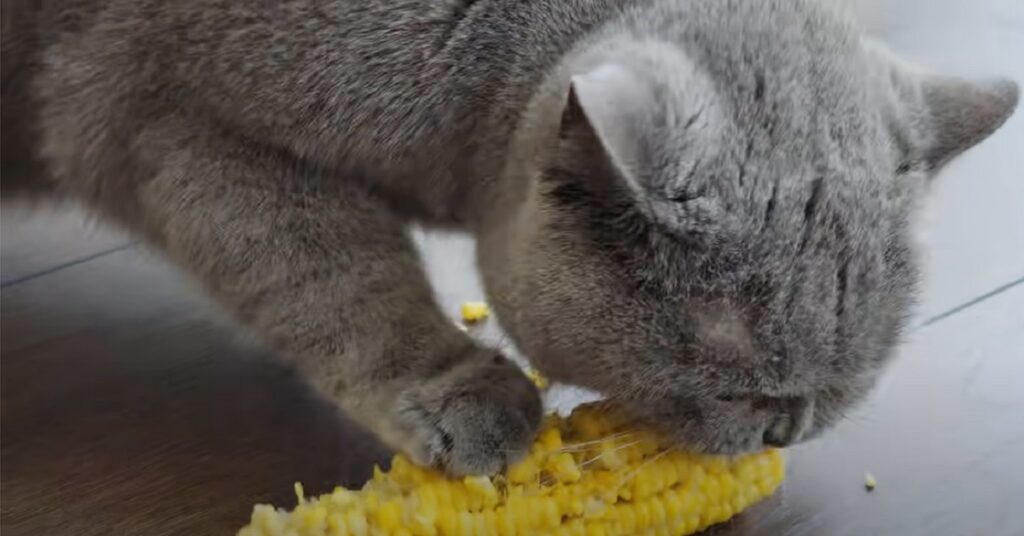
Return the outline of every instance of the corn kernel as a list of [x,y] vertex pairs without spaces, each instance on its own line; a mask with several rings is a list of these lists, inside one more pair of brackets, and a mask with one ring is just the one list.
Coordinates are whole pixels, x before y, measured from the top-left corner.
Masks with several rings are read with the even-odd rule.
[[485,319],[489,316],[490,312],[489,308],[485,302],[466,302],[461,305],[460,312],[463,321],[467,323],[475,323]]
[[511,466],[508,470],[508,477],[509,481],[519,484],[529,483],[537,479],[539,469],[531,458],[527,458]]
[[576,482],[580,480],[582,474],[573,457],[570,453],[563,452],[553,456],[549,462],[548,468],[556,479],[562,482]]
[[544,377],[535,369],[530,368],[526,370],[526,376],[535,384],[538,389],[543,390],[547,389],[549,385],[548,380]]
[[877,486],[877,479],[870,473],[865,473],[864,481],[865,489],[869,492],[874,490]]
[[382,530],[392,531],[398,528],[401,522],[401,506],[398,500],[390,500],[382,503],[376,513],[376,523]]
[[777,490],[784,475],[782,455],[775,450],[733,458],[715,457],[664,449],[653,433],[626,425],[600,406],[584,405],[567,418],[549,416],[529,456],[494,478],[475,476],[452,480],[433,470],[417,466],[401,455],[395,457],[388,472],[375,468],[373,478],[360,490],[336,489],[317,498],[307,498],[300,483],[294,486],[298,504],[291,513],[262,504],[254,507],[249,524],[238,532],[238,536],[366,536],[375,535],[428,536],[450,535],[511,536],[522,534],[581,536],[596,535],[667,534],[678,536],[690,534],[725,520]]
[[543,452],[550,453],[558,451],[563,448],[563,443],[561,434],[557,427],[552,426],[542,431],[537,438],[537,445],[541,447]]

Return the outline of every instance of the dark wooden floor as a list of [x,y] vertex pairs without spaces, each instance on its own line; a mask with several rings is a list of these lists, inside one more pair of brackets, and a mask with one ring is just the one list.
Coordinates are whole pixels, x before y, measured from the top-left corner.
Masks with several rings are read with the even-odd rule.
[[[386,454],[369,437],[307,391],[294,376],[260,348],[238,338],[172,267],[115,231],[82,224],[82,214],[70,207],[53,207],[35,213],[2,207],[0,319],[0,425],[0,531],[5,535],[111,535],[230,534],[244,523],[253,502],[268,501],[291,505],[291,483],[300,479],[311,492],[361,482]],[[778,496],[716,532],[733,535],[1024,535],[1024,218],[1024,114],[1018,113],[1000,134],[953,166],[943,178],[934,201],[925,295],[914,329],[882,386],[865,407],[826,438],[791,450],[788,481]],[[884,19],[892,40],[913,57],[951,72],[997,72],[1024,77],[1024,7],[1014,0],[967,2],[904,0],[902,16]],[[465,242],[446,237],[428,240],[428,262],[442,302],[451,310],[460,299],[478,296]],[[866,470],[877,476],[879,487],[869,495],[862,487]]]
[[[36,229],[6,214],[3,219],[2,382],[0,470],[2,474],[2,533],[6,535],[231,534],[241,526],[253,501],[290,502],[292,482],[302,480],[317,489],[327,489],[336,482],[358,485],[384,453],[376,444],[321,401],[311,397],[292,373],[263,351],[232,336],[177,275],[119,237],[80,232],[68,220]],[[73,264],[96,245],[99,253]]]

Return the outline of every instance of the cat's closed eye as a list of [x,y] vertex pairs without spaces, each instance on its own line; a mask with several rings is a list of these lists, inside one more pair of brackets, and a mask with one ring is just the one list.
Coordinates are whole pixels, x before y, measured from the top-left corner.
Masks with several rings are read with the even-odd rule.
[[684,190],[673,194],[669,199],[676,203],[687,203],[701,198],[705,195],[703,191]]

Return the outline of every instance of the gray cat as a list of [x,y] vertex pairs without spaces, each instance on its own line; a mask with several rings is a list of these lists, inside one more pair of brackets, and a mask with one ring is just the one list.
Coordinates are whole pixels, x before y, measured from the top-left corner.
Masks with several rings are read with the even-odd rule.
[[405,228],[411,221],[462,229],[475,233],[488,297],[514,340],[546,376],[598,390],[629,412],[693,448],[729,454],[808,439],[837,421],[872,385],[901,335],[918,277],[908,221],[937,169],[999,127],[1016,106],[1018,88],[1008,80],[974,84],[910,68],[868,43],[833,8],[802,0],[283,0],[62,0],[51,2],[3,1],[3,176],[10,187],[29,174],[133,230],[191,272],[237,319],[295,362],[317,388],[390,444],[419,460],[458,473],[493,473],[526,450],[540,421],[541,405],[535,388],[511,362],[456,330],[438,308]]

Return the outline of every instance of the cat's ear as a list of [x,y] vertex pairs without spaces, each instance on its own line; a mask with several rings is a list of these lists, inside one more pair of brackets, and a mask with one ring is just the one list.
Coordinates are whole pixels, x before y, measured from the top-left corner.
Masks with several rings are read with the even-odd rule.
[[926,76],[922,82],[921,94],[930,124],[930,130],[923,156],[930,169],[937,169],[956,156],[985,139],[1001,126],[1013,113],[1019,98],[1019,90],[1017,84],[1009,80],[972,81],[938,76]]
[[574,137],[577,143],[588,147],[580,147],[606,167],[604,175],[612,174],[603,178],[621,180],[635,193],[639,192],[638,176],[640,168],[642,128],[645,112],[644,108],[651,105],[651,89],[642,81],[623,67],[616,64],[604,64],[586,73],[573,76],[562,117],[561,126],[562,135]]
[[[675,164],[686,157],[667,147],[666,142],[693,126],[708,132],[716,131],[706,118],[712,116],[711,112],[704,113],[704,122],[695,121],[709,106],[691,106],[698,111],[687,115],[689,120],[680,121],[668,114],[677,114],[690,102],[682,98],[672,108],[659,100],[659,89],[650,77],[639,76],[626,66],[608,63],[572,77],[561,125],[561,136],[573,139],[574,149],[587,155],[576,163],[598,171],[588,175],[590,189],[601,193],[603,199],[619,203],[626,202],[650,220],[658,223],[678,236],[695,241],[720,234],[727,229],[727,218],[714,198],[690,182],[686,175],[678,173]],[[666,125],[672,125],[675,131],[659,131]],[[697,102],[699,93],[688,100]],[[694,142],[695,149],[702,144]]]
[[1001,126],[1013,113],[1019,98],[1019,89],[1015,82],[1003,79],[991,80],[969,80],[937,75],[898,59],[882,50],[876,55],[882,62],[887,75],[884,79],[895,101],[896,109],[894,114],[898,127],[906,133],[902,140],[911,160],[919,162],[929,171],[936,171],[952,159],[985,139]]

